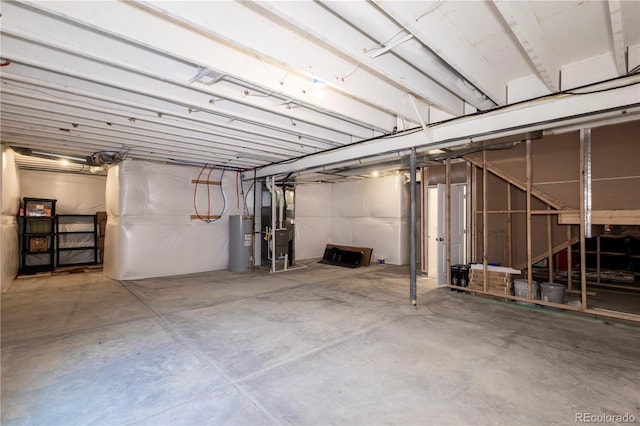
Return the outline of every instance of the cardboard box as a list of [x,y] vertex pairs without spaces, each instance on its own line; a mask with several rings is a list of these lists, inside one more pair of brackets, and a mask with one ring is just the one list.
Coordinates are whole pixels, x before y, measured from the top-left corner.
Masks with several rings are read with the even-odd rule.
[[29,251],[34,252],[45,252],[49,250],[49,242],[47,237],[35,237],[29,239]]
[[373,250],[372,248],[358,247],[327,244],[325,249],[337,248],[341,250],[348,251],[358,252],[362,253],[362,266],[369,266]]

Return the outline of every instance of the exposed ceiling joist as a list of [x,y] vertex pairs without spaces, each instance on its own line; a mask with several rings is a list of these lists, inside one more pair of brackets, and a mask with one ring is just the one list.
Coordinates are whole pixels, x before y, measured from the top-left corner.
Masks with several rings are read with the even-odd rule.
[[[378,46],[386,40],[401,33],[402,29],[385,18],[365,2],[332,2],[324,4],[308,2],[283,2],[259,1],[257,6],[252,3],[242,3],[248,7],[259,10],[265,10],[275,15],[284,22],[295,22],[299,31],[309,34],[351,59],[350,67],[354,71],[346,77],[347,69],[337,69],[326,77],[331,84],[348,87],[352,80],[358,80],[369,69],[385,77],[390,81],[396,80],[396,84],[405,92],[411,92],[422,99],[449,113],[457,115],[462,114],[463,103],[459,91],[454,91],[455,87],[442,86],[422,72],[420,67],[413,65],[397,56],[397,52],[402,51],[404,42],[410,43],[408,34],[390,42],[385,46]],[[393,45],[393,54],[376,55]],[[340,16],[347,15],[344,21],[336,20],[336,14]],[[373,34],[377,32],[381,35],[375,38],[364,34]],[[353,6],[358,8],[358,13],[352,13]],[[325,31],[328,26],[332,28],[331,32]],[[470,101],[481,100],[476,98]],[[360,17],[356,22],[355,17]]]
[[426,145],[422,130],[410,133],[385,137],[305,157],[282,164],[276,164],[263,167],[257,171],[257,177],[286,174],[323,165],[328,165],[365,157],[370,157],[395,151],[400,151],[415,147],[428,147],[432,149],[458,145],[475,141],[548,128],[558,125],[579,122],[587,123],[599,114],[608,114],[619,117],[624,109],[634,109],[630,112],[625,110],[626,114],[640,114],[640,98],[639,81],[631,79],[629,85],[618,88],[578,94],[557,96],[546,99],[513,106],[473,116],[464,117],[431,126],[432,142]]
[[613,53],[615,59],[616,69],[620,77],[627,73],[627,65],[625,55],[626,47],[627,45],[623,23],[622,10],[622,5],[620,0],[609,0],[608,5],[611,27],[611,31],[614,49]]
[[493,2],[524,50],[535,67],[539,76],[552,93],[559,91],[559,78],[560,64],[556,57],[553,49],[540,25],[536,16],[528,2],[514,2],[507,0],[495,0]]
[[[377,128],[391,129],[395,123],[395,110],[402,110],[402,99],[390,85],[380,84],[378,79],[369,81],[365,78],[361,79],[362,83],[357,89],[358,97],[345,95],[337,91],[327,91],[322,98],[315,98],[310,90],[312,82],[308,75],[302,75],[292,70],[305,68],[293,67],[267,59],[271,55],[257,55],[254,51],[244,50],[225,41],[226,37],[216,33],[216,27],[199,26],[186,18],[200,18],[193,15],[196,10],[200,17],[210,16],[217,17],[227,28],[230,21],[236,30],[253,34],[259,40],[263,33],[247,25],[248,15],[239,21],[229,19],[229,13],[222,14],[215,8],[231,7],[231,2],[204,2],[190,3],[187,17],[173,16],[168,12],[162,12],[162,7],[177,3],[162,3],[152,9],[148,4],[142,5],[129,2],[96,2],[86,3],[64,2],[49,2],[32,5],[39,9],[62,15],[71,20],[99,31],[126,39],[159,52],[233,76],[240,76],[267,89],[321,108],[330,108],[361,123]],[[287,40],[286,49],[293,55],[297,54],[295,47],[288,44],[293,40]],[[331,66],[349,68],[351,64],[341,63]],[[291,35],[283,34],[285,40]]]
[[[142,1],[80,2],[14,1],[0,3],[2,22],[0,29],[0,134],[2,143],[51,151],[58,150],[83,158],[99,150],[127,152],[130,158],[198,164],[211,163],[246,169],[304,158],[308,161],[333,161],[335,153],[379,157],[378,149],[396,156],[403,137],[351,151],[358,142],[411,129],[423,121],[430,132],[436,123],[511,102],[532,99],[560,86],[558,69],[562,67],[562,87],[581,87],[637,70],[640,54],[640,2],[632,1],[481,2],[356,0],[347,2],[274,2],[270,1],[172,2]],[[362,167],[362,159],[341,161],[344,167]],[[336,164],[317,166],[320,174]],[[421,131],[419,145],[430,144]],[[584,121],[567,121],[567,126],[583,125]],[[631,114],[614,120],[638,118]]]
[[[350,141],[352,137],[337,132],[300,122],[293,126],[291,120],[273,115],[262,120],[239,113],[226,113],[210,103],[211,95],[195,90],[120,69],[105,70],[108,66],[95,61],[89,61],[71,54],[40,45],[27,43],[5,35],[2,39],[4,53],[13,59],[12,72],[44,81],[57,82],[66,87],[74,79],[73,87],[80,87],[89,92],[119,99],[125,102],[147,105],[147,110],[155,107],[157,112],[180,114],[191,113],[204,113],[214,123],[225,128],[234,127],[249,133],[260,134],[266,137],[282,137],[282,133],[288,134],[291,140],[303,138],[313,141],[320,142],[320,146],[325,148]],[[108,78],[98,80],[90,81],[91,75],[108,75]],[[31,64],[21,65],[20,61],[24,61],[37,56],[38,62],[31,60]],[[48,69],[56,71],[56,75],[42,70],[46,65]]]
[[[112,37],[100,32],[85,30],[73,23],[57,19],[47,14],[12,3],[5,7],[14,19],[3,24],[2,32],[6,38],[3,44],[3,53],[6,57],[14,44],[23,57],[27,56],[25,49],[55,50],[75,58],[89,63],[93,75],[113,75],[118,82],[134,81],[138,91],[147,90],[147,94],[168,93],[177,93],[195,108],[201,108],[215,106],[215,110],[241,119],[253,115],[265,115],[264,122],[271,122],[291,118],[302,124],[314,125],[333,132],[365,138],[373,136],[372,130],[346,122],[342,123],[334,117],[325,117],[321,112],[311,111],[307,108],[288,108],[276,105],[288,99],[276,96],[265,96],[234,83],[210,85],[197,82],[189,86],[188,79],[197,72],[194,64],[156,53],[144,47]],[[33,27],[27,32],[18,24],[27,21]],[[75,37],[69,43],[69,34],[82,33],[81,37]],[[329,135],[337,140],[340,135]],[[99,52],[95,51],[96,45],[100,47]],[[38,46],[30,47],[30,43]]]
[[[375,4],[382,10],[410,32],[422,43],[446,62],[451,68],[456,70],[498,105],[503,105],[505,101],[505,93],[506,81],[500,81],[493,65],[487,62],[469,42],[442,16],[438,12],[437,7],[439,2],[408,2],[381,0],[374,0]],[[462,80],[455,83],[465,90],[473,91],[473,87],[466,86]],[[469,103],[480,109],[486,109],[486,105],[475,105],[470,101]],[[430,11],[427,15],[424,11]]]

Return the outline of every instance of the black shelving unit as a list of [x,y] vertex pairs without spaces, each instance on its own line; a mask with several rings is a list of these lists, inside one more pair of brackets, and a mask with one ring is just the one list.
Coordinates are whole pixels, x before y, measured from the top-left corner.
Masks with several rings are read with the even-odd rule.
[[[57,266],[69,266],[92,265],[98,263],[98,223],[96,215],[76,214],[56,215],[56,262]],[[74,252],[79,254],[78,259],[73,259]]]
[[25,274],[34,274],[40,272],[53,271],[55,267],[54,262],[55,247],[54,242],[54,238],[55,234],[54,229],[56,199],[28,198],[24,197],[18,220],[20,224],[20,273]]

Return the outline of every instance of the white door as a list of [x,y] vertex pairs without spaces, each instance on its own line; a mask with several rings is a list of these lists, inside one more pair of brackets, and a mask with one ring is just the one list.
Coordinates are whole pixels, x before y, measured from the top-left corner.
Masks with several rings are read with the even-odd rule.
[[[428,197],[428,223],[426,236],[428,243],[428,275],[437,279],[439,285],[445,285],[447,273],[446,269],[446,220],[445,185],[439,184],[434,188],[428,188],[427,193]],[[457,264],[466,263],[465,214],[466,210],[465,197],[466,187],[462,185],[451,186],[451,264]]]

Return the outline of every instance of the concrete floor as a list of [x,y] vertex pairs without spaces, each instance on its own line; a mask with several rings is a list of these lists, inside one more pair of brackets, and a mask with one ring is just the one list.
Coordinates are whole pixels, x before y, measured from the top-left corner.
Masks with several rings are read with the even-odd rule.
[[628,325],[606,324],[602,321],[435,289],[430,279],[419,279],[419,310],[408,309],[408,269],[389,265],[349,269],[313,263],[305,270],[270,275],[259,271],[243,275],[222,271],[178,277],[118,282],[93,273],[18,280],[2,297],[2,384],[2,425],[145,424],[153,425],[256,424],[426,424],[574,424],[576,413],[632,414],[640,421],[640,328]]

